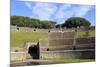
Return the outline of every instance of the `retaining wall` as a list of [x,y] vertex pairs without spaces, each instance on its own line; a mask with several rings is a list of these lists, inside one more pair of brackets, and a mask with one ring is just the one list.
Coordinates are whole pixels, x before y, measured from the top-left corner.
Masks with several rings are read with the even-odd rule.
[[49,39],[47,40],[41,40],[39,41],[40,49],[40,57],[41,59],[52,58],[79,58],[83,59],[84,58],[89,58],[87,59],[91,58],[95,58],[95,37],[89,37],[77,38],[75,37],[75,33],[73,32],[53,32],[49,34]]
[[40,57],[42,59],[52,59],[57,58],[55,59],[59,58],[57,59],[61,58],[74,59],[72,58],[77,59],[88,59],[86,58],[90,59],[94,59],[95,57],[95,50],[91,49],[92,50],[69,50],[65,51],[67,50],[63,51],[47,51],[41,52]]
[[20,60],[21,60],[21,61],[26,59],[26,53],[24,52],[11,52],[10,57],[11,55],[10,59],[11,61]]

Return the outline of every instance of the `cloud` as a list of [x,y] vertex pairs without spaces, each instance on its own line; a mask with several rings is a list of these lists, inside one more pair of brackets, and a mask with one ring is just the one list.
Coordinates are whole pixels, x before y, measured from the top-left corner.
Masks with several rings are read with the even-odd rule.
[[57,9],[57,7],[55,5],[46,3],[36,3],[33,7],[33,8],[32,12],[34,16],[38,17],[38,18],[43,20],[48,19],[54,14]]
[[25,2],[25,5],[30,9],[32,9],[32,6],[30,2]]
[[[87,5],[89,6],[85,5],[80,6],[76,7],[76,9],[74,9],[75,13],[75,16],[77,16],[81,17],[85,15],[86,15],[86,13],[93,7],[91,6]],[[79,10],[78,11],[78,9],[79,9]]]
[[33,2],[29,3],[31,2],[26,2],[25,4],[30,10],[31,8],[32,14],[32,15],[35,19],[36,18],[43,20],[51,20],[56,21],[60,23],[64,22],[64,21],[70,17],[74,16],[79,17],[84,17],[87,13],[92,7],[93,6],[85,5],[77,5],[67,4],[53,3],[49,3],[37,2]]

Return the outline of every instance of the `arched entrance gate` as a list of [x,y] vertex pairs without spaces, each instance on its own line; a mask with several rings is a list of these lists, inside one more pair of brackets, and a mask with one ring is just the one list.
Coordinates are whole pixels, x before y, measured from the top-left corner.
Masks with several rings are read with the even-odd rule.
[[37,43],[32,42],[34,43],[30,42],[28,42],[27,45],[27,59],[39,59],[39,55],[40,53],[39,48],[39,44]]

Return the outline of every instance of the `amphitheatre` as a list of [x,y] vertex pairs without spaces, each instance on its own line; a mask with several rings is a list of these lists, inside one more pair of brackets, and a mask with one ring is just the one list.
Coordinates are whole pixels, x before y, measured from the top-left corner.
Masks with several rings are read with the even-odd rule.
[[[93,32],[89,34],[91,35],[89,36],[85,34],[87,33],[81,33],[78,35],[77,36],[77,32],[81,31],[83,29],[77,29],[77,31],[74,29],[66,29],[62,31],[62,30],[55,29],[51,29],[48,33],[48,29],[38,29],[34,30],[34,28],[22,27],[12,26],[11,25],[11,59],[12,67],[14,63],[19,62],[38,62],[42,64],[51,63],[57,62],[53,60],[56,59],[67,59],[65,60],[74,59],[89,59],[91,61],[92,58],[94,62],[95,56],[95,38],[93,33],[94,33],[91,29],[90,32]],[[39,36],[45,36],[40,38],[35,41],[34,39],[32,40],[33,39],[28,39],[28,37],[33,38],[35,37],[28,34],[27,35],[26,39],[27,39],[29,40],[24,40],[21,44],[20,42],[18,43],[19,45],[23,44],[23,45],[19,47],[17,46],[12,46],[12,44],[17,44],[16,43],[19,41],[14,41],[14,43],[12,41],[16,39],[16,36],[15,39],[14,38],[15,34],[13,33],[12,32],[16,32],[19,33],[23,32],[25,33],[30,33],[31,31],[32,35],[34,33],[40,33],[41,35]],[[21,34],[24,36],[23,38],[25,38],[26,35],[25,34]],[[64,62],[66,61],[58,61],[58,62],[58,63]],[[18,34],[17,37],[19,37],[20,40],[20,34],[19,36]],[[80,61],[81,63],[81,60],[77,61],[74,62],[78,62]],[[38,63],[35,64],[38,65]],[[39,37],[38,35],[37,37]],[[51,62],[53,61],[55,62]],[[38,61],[39,60],[41,61]]]
[[76,3],[67,3],[45,2],[30,2],[16,1],[12,1],[11,4],[10,24],[10,63],[11,67],[23,66],[38,65],[51,64],[70,63],[90,62],[95,62],[95,39],[96,38],[95,33],[95,26],[96,28],[95,21],[95,5],[82,4]]

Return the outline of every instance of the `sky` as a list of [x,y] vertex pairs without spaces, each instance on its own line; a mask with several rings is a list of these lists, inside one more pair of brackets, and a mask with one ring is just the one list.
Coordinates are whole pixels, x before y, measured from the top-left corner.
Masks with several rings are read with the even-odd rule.
[[95,25],[95,6],[93,5],[87,5],[75,4],[61,3],[48,3],[44,2],[46,3],[42,2],[31,2],[25,1],[11,0],[10,9],[10,15],[12,16],[16,15],[17,16],[27,16],[29,17],[38,19],[43,20],[48,20],[55,21],[59,24],[66,22],[64,21],[71,17],[82,17],[88,20],[91,24],[91,25]]

